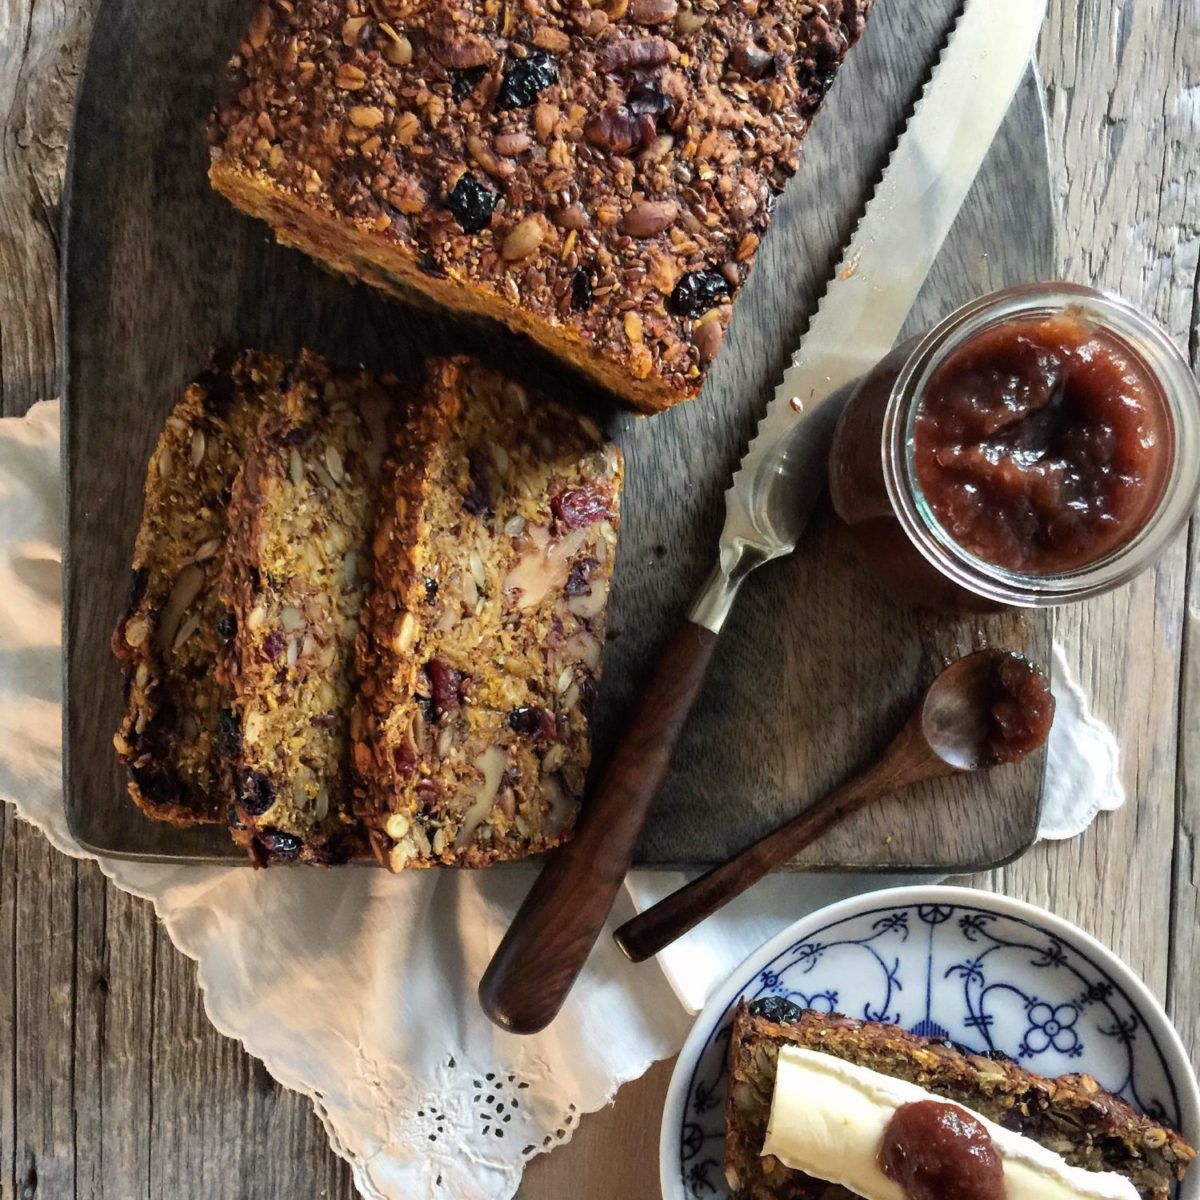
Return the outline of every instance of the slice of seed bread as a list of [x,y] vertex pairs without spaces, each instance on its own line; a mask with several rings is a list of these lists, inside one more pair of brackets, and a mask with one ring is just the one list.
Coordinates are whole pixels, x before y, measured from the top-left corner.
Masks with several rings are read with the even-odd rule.
[[219,674],[233,690],[235,725],[233,835],[258,865],[295,859],[328,864],[352,858],[365,847],[365,836],[353,813],[348,713],[356,687],[355,646],[361,609],[372,582],[371,541],[378,508],[381,470],[394,419],[402,408],[398,381],[334,368],[307,351],[288,370],[288,386],[279,419],[261,429],[247,450],[246,462],[232,489],[229,539],[220,594],[237,632],[219,657]]
[[1087,1170],[1116,1172],[1128,1178],[1146,1200],[1167,1200],[1174,1181],[1181,1179],[1197,1152],[1174,1130],[1140,1113],[1085,1074],[1047,1078],[1028,1071],[1004,1056],[977,1056],[944,1041],[913,1035],[896,1026],[803,1010],[787,1001],[774,998],[738,1006],[730,1040],[725,1155],[726,1177],[735,1200],[853,1200],[852,1193],[789,1168],[762,1151],[773,1095],[780,1046],[790,1043],[829,1054],[916,1085],[966,1107],[1053,1150],[1071,1164]]
[[427,394],[398,439],[374,546],[378,587],[367,607],[358,657],[363,691],[352,722],[364,815],[376,855],[392,868],[452,864],[475,867],[541,852],[566,839],[573,825],[590,759],[589,712],[599,677],[607,598],[615,553],[624,462],[588,419],[550,401],[532,401],[523,388],[469,359],[431,363]]
[[228,732],[226,695],[214,672],[222,615],[217,583],[224,559],[230,487],[243,462],[246,445],[263,416],[278,408],[282,361],[264,354],[216,354],[207,368],[187,390],[167,420],[147,469],[143,515],[135,542],[130,603],[113,636],[112,647],[125,672],[126,712],[113,744],[129,772],[131,797],[149,816],[183,826],[222,821],[229,801],[222,781],[218,743]]

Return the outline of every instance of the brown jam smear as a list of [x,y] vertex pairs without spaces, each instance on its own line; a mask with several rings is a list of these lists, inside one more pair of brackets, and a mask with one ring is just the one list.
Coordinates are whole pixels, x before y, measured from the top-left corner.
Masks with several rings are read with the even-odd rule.
[[1006,1194],[1001,1159],[988,1132],[977,1118],[957,1106],[933,1100],[924,1100],[899,1106],[886,1127],[877,1159],[884,1174],[900,1186],[908,1200],[1003,1200]]
[[1160,499],[1171,462],[1171,431],[1161,392],[1149,368],[1116,336],[1092,325],[1079,313],[1069,311],[1052,317],[1015,319],[974,335],[937,370],[926,390],[915,423],[915,457],[918,482],[937,520],[963,549],[992,564],[1022,573],[1051,574],[1094,563],[1134,538]]
[[1014,655],[1000,664],[994,674],[991,702],[991,726],[989,748],[992,764],[1001,764],[1017,761],[1041,745],[1046,740],[1055,715],[1055,701],[1046,678],[1039,669],[1018,655]]

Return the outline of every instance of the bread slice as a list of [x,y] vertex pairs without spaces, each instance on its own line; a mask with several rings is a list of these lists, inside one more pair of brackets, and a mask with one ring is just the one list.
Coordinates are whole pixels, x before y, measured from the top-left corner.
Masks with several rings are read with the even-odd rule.
[[288,387],[277,418],[258,431],[232,489],[229,540],[220,592],[235,631],[219,658],[219,674],[233,692],[232,769],[235,794],[231,831],[257,864],[296,859],[319,863],[341,862],[365,848],[364,832],[353,814],[349,714],[357,682],[355,648],[361,610],[373,577],[371,545],[378,507],[381,469],[394,421],[403,408],[398,381],[334,368],[307,351],[288,370]]
[[218,354],[186,392],[168,418],[147,469],[143,515],[135,542],[130,603],[114,634],[112,646],[125,672],[126,712],[113,744],[129,771],[131,797],[147,815],[182,826],[224,821],[229,799],[222,780],[220,744],[229,737],[228,694],[213,672],[223,625],[218,582],[224,559],[230,487],[244,460],[245,448],[263,416],[278,408],[282,360],[246,351],[239,355]]
[[791,1044],[826,1053],[911,1083],[964,1106],[1057,1152],[1070,1164],[1087,1170],[1116,1172],[1128,1178],[1147,1200],[1167,1200],[1173,1183],[1181,1179],[1197,1152],[1174,1130],[1139,1113],[1085,1074],[1047,1078],[1028,1071],[1004,1056],[972,1054],[944,1041],[912,1035],[897,1026],[802,1010],[784,999],[772,998],[748,1004],[740,1001],[734,1020],[730,1044],[725,1153],[726,1178],[736,1200],[854,1200],[848,1191],[789,1169],[772,1156],[761,1156],[773,1095],[779,1048]]
[[802,142],[843,60],[863,30],[873,0],[614,0],[583,2],[328,3],[324,0],[278,0],[258,4],[231,64],[226,97],[210,123],[211,184],[241,209],[269,224],[280,241],[403,299],[419,298],[507,323],[645,411],[658,411],[699,392],[784,185],[800,164]]
[[362,784],[362,807],[376,854],[393,869],[442,864],[473,867],[523,857],[552,847],[570,835],[590,759],[589,711],[599,677],[607,598],[615,554],[623,462],[588,419],[550,401],[529,396],[521,386],[468,359],[433,362],[427,395],[398,437],[375,543],[377,588],[366,609],[359,665],[363,686],[354,721],[355,757]]

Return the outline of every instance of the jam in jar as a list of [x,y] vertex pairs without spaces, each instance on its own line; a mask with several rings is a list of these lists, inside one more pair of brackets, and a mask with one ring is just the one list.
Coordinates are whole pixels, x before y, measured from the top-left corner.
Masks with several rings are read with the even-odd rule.
[[1200,391],[1186,361],[1162,331],[1120,299],[1073,285],[1043,284],[1001,292],[969,305],[926,335],[899,347],[862,380],[842,413],[831,454],[831,491],[835,510],[864,560],[903,598],[940,607],[983,608],[1057,604],[1108,591],[1150,564],[1189,516],[1200,484]]

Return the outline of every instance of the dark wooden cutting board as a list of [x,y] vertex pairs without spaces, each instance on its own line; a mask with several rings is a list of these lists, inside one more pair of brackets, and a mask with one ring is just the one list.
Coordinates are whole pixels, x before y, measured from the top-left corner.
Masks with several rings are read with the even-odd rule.
[[[292,353],[306,344],[333,358],[404,371],[425,354],[469,348],[536,385],[598,407],[628,456],[628,482],[597,730],[597,758],[602,758],[634,701],[640,681],[713,563],[728,478],[831,270],[958,8],[954,0],[882,0],[807,141],[802,169],[781,202],[718,362],[699,400],[652,419],[634,418],[511,335],[411,310],[327,274],[301,255],[275,247],[264,227],[236,213],[207,187],[202,121],[252,6],[247,0],[197,0],[165,11],[159,0],[106,0],[99,13],[79,98],[69,172],[63,291],[66,509],[65,602],[66,675],[65,782],[70,826],[87,849],[129,857],[237,859],[224,830],[178,830],[146,820],[129,802],[110,741],[121,711],[120,677],[107,645],[124,600],[146,462],[165,415],[215,342]],[[1050,613],[955,619],[900,607],[854,562],[824,510],[794,557],[759,571],[744,589],[717,652],[713,672],[642,841],[639,860],[656,866],[715,863],[810,802],[876,754],[945,659],[987,644],[1019,648],[1048,666],[1053,623]],[[997,864],[1023,852],[1035,838],[1045,756],[985,776],[941,781],[860,816],[809,849],[799,867],[965,871]],[[984,291],[1048,275],[1054,260],[1045,124],[1038,82],[1029,75],[909,322],[914,331]]]

